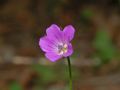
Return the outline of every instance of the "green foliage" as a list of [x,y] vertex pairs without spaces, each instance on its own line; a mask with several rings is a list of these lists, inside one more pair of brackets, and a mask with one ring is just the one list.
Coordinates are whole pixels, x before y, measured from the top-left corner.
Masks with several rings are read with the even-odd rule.
[[91,10],[87,9],[83,11],[82,14],[84,17],[89,18],[92,16],[93,16],[93,12]]
[[39,73],[42,78],[41,79],[43,83],[48,83],[54,80],[55,80],[56,76],[55,70],[53,68],[49,66],[45,66],[37,64],[35,65],[33,65],[33,69]]
[[[67,66],[62,64],[63,65],[55,66],[45,66],[37,64],[36,64],[32,66],[33,69],[39,73],[40,77],[40,82],[41,80],[43,84],[45,84],[49,83],[53,81],[57,81],[56,80],[58,81],[63,80],[63,81],[67,81],[69,77],[68,71],[68,67]],[[79,74],[77,70],[75,69],[77,68],[72,67],[73,80],[74,79],[76,79],[77,78]]]
[[113,44],[112,45],[112,41],[110,37],[106,31],[104,30],[99,30],[96,34],[96,36],[94,42],[94,47],[95,47],[97,51],[97,55],[101,58],[104,63],[109,62],[107,61],[111,60],[114,56],[115,58],[116,50]]
[[11,89],[9,90],[23,90],[19,83],[17,82],[12,82],[14,83],[10,84],[9,88]]

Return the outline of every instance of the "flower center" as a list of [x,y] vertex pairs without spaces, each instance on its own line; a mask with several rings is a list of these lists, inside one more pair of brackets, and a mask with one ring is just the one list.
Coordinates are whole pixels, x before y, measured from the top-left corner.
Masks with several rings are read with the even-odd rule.
[[59,44],[58,47],[58,54],[61,55],[67,52],[68,47],[67,44]]

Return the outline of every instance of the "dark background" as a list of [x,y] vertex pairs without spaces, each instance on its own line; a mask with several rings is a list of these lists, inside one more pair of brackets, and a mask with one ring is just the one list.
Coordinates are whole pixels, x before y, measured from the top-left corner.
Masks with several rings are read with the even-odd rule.
[[47,27],[54,23],[58,25],[62,28],[70,24],[74,26],[76,30],[75,37],[73,41],[72,41],[74,49],[74,53],[71,57],[72,64],[73,70],[73,78],[74,90],[119,90],[120,86],[120,78],[119,80],[120,74],[120,0],[0,0],[0,90],[68,90],[68,76],[66,60],[64,59],[59,61],[55,63],[52,63],[44,57],[44,54],[39,47],[38,42],[39,44],[39,38],[44,35]]

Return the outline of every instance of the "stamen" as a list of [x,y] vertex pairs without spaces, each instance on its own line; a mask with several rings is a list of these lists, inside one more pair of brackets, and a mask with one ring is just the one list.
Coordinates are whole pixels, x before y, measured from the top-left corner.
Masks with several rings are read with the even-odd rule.
[[62,54],[66,53],[68,48],[67,44],[60,43],[58,46],[58,54],[62,55]]

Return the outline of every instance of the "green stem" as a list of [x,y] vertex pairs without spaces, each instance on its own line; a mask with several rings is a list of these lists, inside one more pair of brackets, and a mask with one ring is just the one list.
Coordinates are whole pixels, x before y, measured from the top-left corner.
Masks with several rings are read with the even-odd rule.
[[69,86],[70,90],[72,90],[72,73],[71,66],[70,57],[67,57],[68,64],[69,74]]

